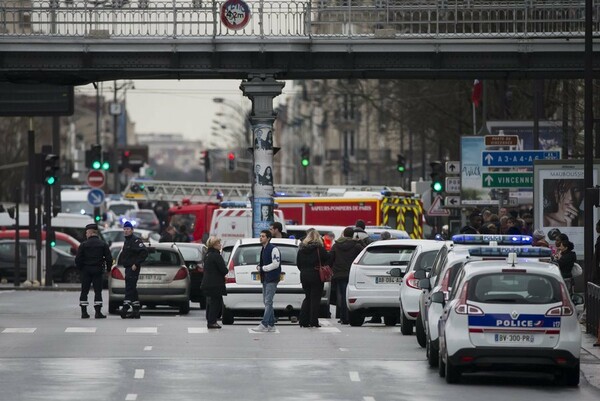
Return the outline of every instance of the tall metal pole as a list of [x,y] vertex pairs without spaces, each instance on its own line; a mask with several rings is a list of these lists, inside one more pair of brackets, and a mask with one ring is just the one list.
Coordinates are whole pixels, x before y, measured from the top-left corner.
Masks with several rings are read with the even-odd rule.
[[20,258],[20,231],[19,224],[20,226],[19,213],[20,213],[19,206],[21,199],[20,193],[21,188],[19,187],[15,189],[15,195],[14,199],[15,203],[15,265],[14,286],[16,287],[20,286],[20,269],[21,265]]
[[[120,186],[118,168],[118,119],[119,115],[113,112],[113,145],[112,152],[111,163],[113,170],[114,189],[114,193],[117,194],[120,192]],[[114,83],[113,100],[113,104],[116,105],[117,103],[117,82],[115,79]],[[124,112],[122,108],[120,112]]]
[[35,134],[33,128],[33,121],[31,117],[29,120],[28,141],[28,167],[27,171],[28,179],[28,193],[29,215],[29,239],[36,239],[35,232],[36,221],[35,210],[36,203],[35,200],[36,173],[37,175],[36,166],[35,143]]

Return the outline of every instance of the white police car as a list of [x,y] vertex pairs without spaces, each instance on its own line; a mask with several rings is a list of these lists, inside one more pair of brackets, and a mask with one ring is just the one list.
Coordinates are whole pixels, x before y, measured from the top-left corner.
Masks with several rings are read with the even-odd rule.
[[562,375],[568,385],[575,386],[579,384],[580,364],[581,330],[576,317],[575,308],[557,266],[549,262],[517,260],[517,254],[511,254],[504,260],[467,261],[458,276],[447,302],[442,291],[432,293],[432,302],[444,305],[444,311],[439,322],[440,342],[439,373],[449,384],[458,382],[462,373],[490,370],[526,370],[543,371]]

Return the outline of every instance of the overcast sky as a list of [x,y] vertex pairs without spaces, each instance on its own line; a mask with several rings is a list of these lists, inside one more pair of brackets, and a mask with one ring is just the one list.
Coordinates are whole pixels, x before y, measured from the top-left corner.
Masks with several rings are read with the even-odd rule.
[[[219,118],[216,113],[235,113],[231,107],[224,106],[214,102],[213,98],[219,97],[226,98],[228,103],[232,103],[241,108],[250,108],[250,101],[243,96],[239,88],[241,80],[134,80],[134,89],[127,89],[127,108],[130,118],[136,125],[136,133],[160,133],[183,134],[186,138],[203,140],[207,145],[210,141],[214,125],[212,121]],[[106,100],[112,100],[113,81],[102,83]],[[275,99],[275,105],[284,100],[291,89],[291,82],[286,82],[284,93]],[[77,88],[80,92],[91,96],[95,95],[95,90],[92,85]],[[123,85],[124,81],[117,81],[117,87]]]

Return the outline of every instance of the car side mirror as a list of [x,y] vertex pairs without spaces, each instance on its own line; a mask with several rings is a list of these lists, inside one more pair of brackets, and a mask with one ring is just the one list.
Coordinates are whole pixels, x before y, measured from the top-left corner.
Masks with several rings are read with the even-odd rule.
[[425,290],[430,290],[431,288],[430,280],[427,278],[422,278],[424,279],[419,279],[419,288]]
[[414,276],[417,279],[421,280],[426,278],[427,274],[425,270],[420,269],[415,271]]
[[575,306],[576,305],[583,305],[585,302],[584,297],[580,294],[573,294],[572,296],[571,294],[571,299]]
[[390,276],[395,277],[403,277],[404,275],[400,268],[392,268],[389,272]]
[[443,292],[441,291],[440,291],[433,293],[431,296],[431,302],[433,303],[437,303],[442,304],[442,307],[445,303],[445,297]]

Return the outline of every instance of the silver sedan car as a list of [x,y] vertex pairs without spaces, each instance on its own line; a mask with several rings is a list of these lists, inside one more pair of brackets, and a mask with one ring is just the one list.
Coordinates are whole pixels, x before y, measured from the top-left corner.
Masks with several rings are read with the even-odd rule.
[[[156,243],[147,247],[148,256],[141,269],[137,285],[139,300],[142,305],[153,307],[157,305],[166,305],[178,308],[181,314],[188,314],[190,310],[190,278],[188,269],[176,244]],[[123,302],[125,293],[125,268],[120,265],[113,265],[109,278],[109,313],[116,313]]]

